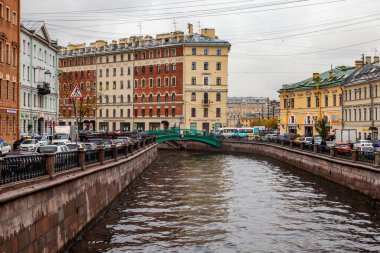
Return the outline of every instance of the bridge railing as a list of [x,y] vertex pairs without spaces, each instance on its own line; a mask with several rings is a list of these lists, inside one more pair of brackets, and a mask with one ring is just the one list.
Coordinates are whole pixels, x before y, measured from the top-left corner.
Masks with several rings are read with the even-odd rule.
[[82,149],[75,151],[60,153],[49,153],[37,155],[19,156],[0,158],[0,186],[24,180],[32,179],[44,176],[50,176],[52,179],[56,173],[63,173],[71,170],[80,169],[84,169],[88,166],[97,166],[109,162],[116,161],[121,158],[126,158],[139,151],[147,148],[155,143],[155,137],[147,137],[132,144],[120,146],[119,147],[113,146],[107,149],[101,146],[95,150],[86,150]]

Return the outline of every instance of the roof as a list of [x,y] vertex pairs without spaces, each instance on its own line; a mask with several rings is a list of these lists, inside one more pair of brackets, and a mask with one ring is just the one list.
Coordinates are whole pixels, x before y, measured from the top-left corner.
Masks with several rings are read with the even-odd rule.
[[21,24],[23,27],[33,33],[34,32],[41,28],[44,24],[44,22],[42,21],[23,21]]
[[201,35],[196,33],[187,37],[186,38],[184,42],[185,44],[198,45],[204,45],[206,44],[213,45],[217,44],[215,45],[231,46],[231,44],[227,41],[218,39],[217,37],[215,38],[213,38]]
[[345,83],[346,85],[351,84],[360,83],[362,82],[375,81],[380,79],[380,64],[378,63],[374,63],[370,64],[366,64],[361,68],[356,70],[347,77],[345,79]]
[[[312,77],[296,83],[283,85],[283,87],[278,92],[285,91],[307,90],[316,88],[318,86],[322,88],[324,87],[337,86],[344,84],[346,78],[350,75],[355,71],[355,67],[345,66],[339,66],[331,70],[321,73],[319,79],[315,80]],[[332,78],[330,78],[330,72],[334,73]]]

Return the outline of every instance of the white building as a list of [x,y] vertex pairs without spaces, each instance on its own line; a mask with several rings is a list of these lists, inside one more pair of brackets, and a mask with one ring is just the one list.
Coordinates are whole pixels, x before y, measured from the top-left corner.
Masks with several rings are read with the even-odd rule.
[[24,22],[21,24],[20,55],[20,81],[21,85],[20,94],[20,129],[21,133],[52,134],[53,126],[57,124],[58,114],[58,72],[57,67],[58,59],[58,46],[56,41],[51,40],[47,31],[45,24],[42,22]]

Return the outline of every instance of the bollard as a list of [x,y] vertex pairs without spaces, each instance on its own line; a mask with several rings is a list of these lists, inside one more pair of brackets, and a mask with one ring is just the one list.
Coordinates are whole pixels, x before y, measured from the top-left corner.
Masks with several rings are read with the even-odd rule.
[[313,153],[318,153],[318,144],[313,144]]
[[45,154],[46,162],[46,169],[48,176],[49,174],[50,179],[54,179],[55,171],[55,153],[47,153]]
[[305,149],[305,144],[306,143],[302,142],[300,144],[300,149],[303,150]]
[[84,148],[79,148],[78,150],[78,154],[79,166],[83,171],[85,167],[85,158],[86,150],[85,152]]
[[102,164],[104,164],[105,158],[105,149],[104,145],[100,145],[99,147],[98,145],[99,155],[99,162]]
[[330,148],[330,157],[335,157],[336,155],[336,148],[337,147],[333,146],[331,147]]
[[113,157],[113,158],[116,162],[118,159],[118,150],[115,144],[112,144],[111,146]]
[[380,164],[380,152],[376,151],[375,152],[375,165],[374,163],[375,167],[378,167]]
[[357,149],[352,149],[351,152],[351,157],[352,161],[358,161],[358,155],[359,153]]

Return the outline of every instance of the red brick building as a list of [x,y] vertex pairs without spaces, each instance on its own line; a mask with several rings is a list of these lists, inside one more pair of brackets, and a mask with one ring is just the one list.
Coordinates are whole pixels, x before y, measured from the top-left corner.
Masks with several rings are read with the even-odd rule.
[[70,100],[70,95],[75,86],[78,86],[84,96],[78,103],[78,117],[80,129],[90,130],[95,130],[96,106],[97,108],[96,95],[96,79],[95,56],[86,53],[85,49],[79,48],[76,56],[60,59],[60,66],[61,74],[59,79],[60,89],[60,101],[59,112],[60,118],[59,125],[70,125],[75,124],[75,100]]
[[182,59],[183,53],[183,47],[180,45],[169,45],[165,47],[151,48],[136,52],[134,56],[135,60],[134,77],[134,120],[135,128],[145,130],[153,130],[162,128],[161,124],[168,128],[171,122],[172,127],[183,114],[183,107],[184,103],[183,94],[183,63]]
[[19,80],[19,52],[20,30],[20,0],[1,0],[0,3],[0,136],[4,141],[12,142],[19,138],[19,91],[20,87]]

